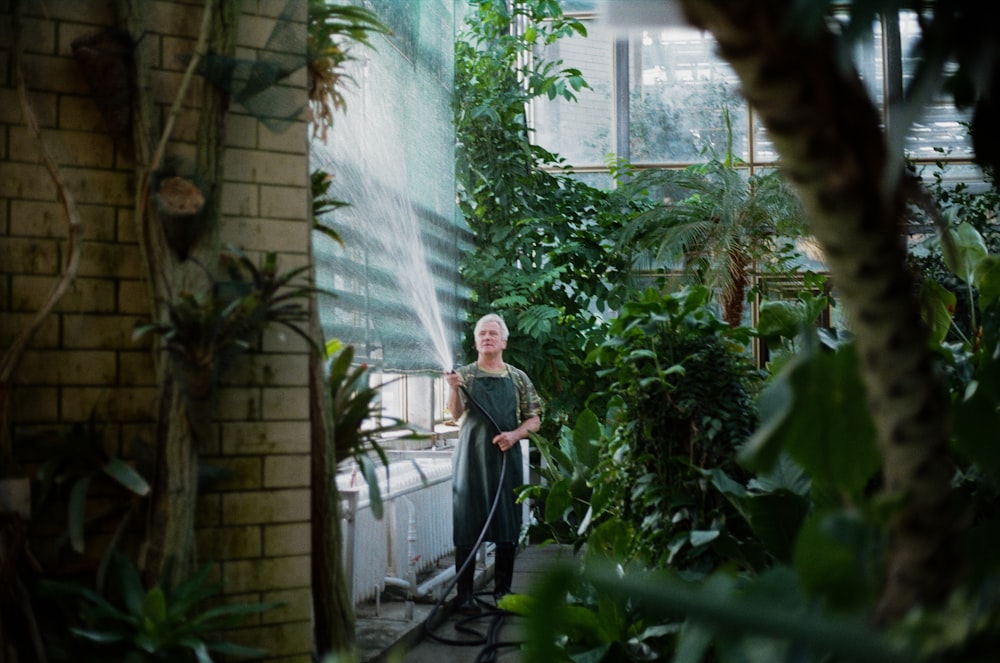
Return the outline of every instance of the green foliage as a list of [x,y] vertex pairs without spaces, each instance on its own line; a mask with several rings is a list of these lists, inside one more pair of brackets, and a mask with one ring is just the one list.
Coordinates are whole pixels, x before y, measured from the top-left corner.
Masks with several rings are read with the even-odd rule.
[[373,47],[369,37],[375,34],[391,34],[390,29],[380,22],[377,15],[366,8],[349,4],[338,5],[324,0],[308,0],[308,92],[314,133],[325,139],[327,130],[333,125],[334,110],[346,110],[346,102],[341,91],[345,81],[349,81],[345,65],[357,59],[351,52],[351,47],[358,44]]
[[378,402],[378,391],[389,383],[371,387],[368,364],[353,365],[354,346],[344,346],[330,359],[328,381],[331,402],[335,453],[337,460],[352,458],[356,461],[368,485],[372,511],[377,519],[383,516],[383,507],[375,462],[369,453],[373,451],[385,467],[389,465],[389,459],[377,441],[387,435],[401,440],[426,438],[427,434],[419,433],[404,421],[384,415]]
[[329,191],[332,184],[333,176],[320,169],[313,170],[310,177],[312,202],[311,213],[313,230],[320,232],[339,244],[343,247],[345,242],[337,231],[323,223],[322,218],[327,213],[349,205],[347,202],[330,197]]
[[742,451],[742,458],[753,468],[764,471],[770,469],[782,451],[787,452],[816,481],[856,495],[863,489],[879,470],[880,458],[876,447],[875,428],[865,402],[865,390],[860,377],[854,343],[840,344],[833,348],[821,347],[818,333],[805,334],[806,345],[764,389],[760,397],[761,424]]
[[632,190],[649,190],[661,192],[661,199],[678,195],[679,200],[666,202],[635,216],[625,228],[618,242],[619,247],[634,245],[649,256],[655,268],[670,271],[676,267],[682,270],[690,282],[721,290],[724,318],[732,327],[741,325],[751,270],[761,269],[760,263],[773,262],[780,251],[780,239],[805,235],[805,218],[797,196],[777,171],[749,176],[735,167],[730,153],[724,160],[714,160],[679,170],[650,170],[642,172],[629,185]]
[[[148,496],[150,485],[130,464],[106,450],[102,430],[98,423],[96,410],[92,409],[87,422],[74,424],[65,434],[45,433],[28,442],[37,449],[44,449],[44,460],[39,467],[37,474],[41,482],[41,494],[34,508],[36,515],[45,509],[47,504],[55,498],[57,492],[62,492],[67,505],[67,537],[73,550],[79,553],[85,552],[85,531],[89,522],[106,518],[108,514],[87,518],[87,499],[92,487],[100,477],[111,480],[114,485],[124,489],[134,502],[137,498]],[[130,506],[114,503],[110,508],[125,513]],[[122,526],[128,519],[122,518]]]
[[281,325],[315,346],[314,340],[299,325],[308,320],[308,308],[305,304],[313,295],[326,292],[296,281],[308,273],[310,266],[303,266],[279,274],[277,253],[266,252],[259,267],[239,249],[234,247],[220,256],[221,266],[227,278],[213,281],[209,287],[200,292],[182,291],[175,301],[167,303],[167,320],[138,326],[133,333],[137,339],[149,334],[160,335],[170,355],[183,366],[196,370],[214,370],[235,354],[248,350],[255,335],[272,323]]
[[96,661],[118,660],[128,663],[196,661],[200,663],[211,663],[213,652],[226,656],[259,657],[267,652],[220,640],[209,640],[209,636],[242,623],[247,616],[275,608],[280,604],[221,604],[202,610],[198,609],[201,603],[216,596],[221,586],[207,584],[212,565],[205,565],[192,577],[172,587],[170,580],[147,589],[143,587],[138,570],[122,554],[112,557],[112,586],[107,596],[81,584],[44,582],[41,589],[48,596],[78,600],[78,614],[70,607],[71,631],[76,640],[60,650],[57,643],[49,643],[55,660]]
[[[637,205],[621,194],[601,191],[586,185],[564,172],[559,157],[530,142],[525,113],[527,103],[536,97],[571,98],[586,85],[578,71],[538,57],[535,48],[570,36],[586,34],[582,22],[563,16],[558,3],[547,0],[517,0],[509,5],[500,1],[473,2],[466,20],[466,29],[456,42],[456,79],[454,112],[458,144],[456,158],[460,208],[476,237],[476,250],[462,259],[462,279],[475,293],[469,317],[473,321],[488,311],[502,314],[512,332],[508,350],[514,362],[528,372],[547,405],[546,430],[553,430],[580,411],[596,383],[583,361],[590,336],[601,328],[603,316],[620,303],[630,261],[627,254],[617,251],[611,239]],[[512,31],[515,21],[524,26],[523,32]]]
[[590,529],[614,517],[622,490],[615,464],[602,457],[608,441],[608,433],[593,411],[585,409],[578,418],[573,429],[562,426],[558,439],[553,442],[540,435],[533,435],[532,439],[543,461],[537,469],[543,481],[523,487],[519,495],[520,502],[529,499],[542,509],[527,533],[533,538],[550,539],[563,543],[571,543],[578,549],[590,538]]
[[[503,604],[528,617],[525,621],[529,641],[523,652],[527,663],[579,660],[598,661],[670,660],[688,662],[707,660],[729,663],[752,661],[806,661],[837,660],[876,663],[902,663],[916,660],[914,649],[888,641],[867,624],[852,617],[837,617],[816,612],[802,593],[793,574],[783,567],[749,580],[720,571],[704,584],[690,583],[673,572],[622,567],[591,559],[582,573],[565,566],[551,569],[529,600]],[[580,610],[594,611],[584,596],[603,596],[606,603],[626,607],[616,614],[605,611],[598,620]],[[588,623],[595,628],[584,638],[578,634]]]
[[610,325],[606,339],[589,357],[611,381],[610,392],[621,398],[622,407],[610,418],[616,430],[607,453],[617,460],[626,495],[624,517],[634,525],[642,551],[659,563],[706,570],[731,555],[741,556],[744,564],[759,565],[757,545],[725,499],[705,482],[704,471],[713,470],[736,476],[745,474],[735,462],[737,449],[752,433],[757,418],[752,399],[758,379],[744,348],[750,333],[745,329],[733,329],[711,313],[708,288],[696,287],[665,295],[651,288],[625,305]]
[[[763,299],[758,307],[758,321],[754,333],[768,349],[768,360],[773,374],[778,373],[780,366],[797,351],[800,337],[811,335],[814,327],[822,321],[824,313],[835,304],[829,293],[829,283],[825,275],[805,271],[802,275],[803,288],[798,292],[795,300],[781,299]],[[765,298],[768,293],[762,287],[759,294]],[[835,333],[831,330],[824,330],[820,333]]]
[[[585,408],[572,427],[563,426],[555,443],[540,435],[532,437],[544,461],[538,469],[545,482],[523,489],[522,499],[531,498],[541,510],[531,533],[576,546],[601,547],[611,522],[618,526],[610,549],[646,564],[671,564],[705,572],[728,555],[736,555],[752,566],[761,565],[760,546],[754,539],[747,524],[756,521],[775,537],[780,529],[767,520],[764,499],[754,500],[727,474],[746,474],[733,462],[738,447],[751,433],[755,416],[750,395],[757,373],[740,357],[747,330],[734,330],[710,313],[706,288],[696,288],[667,296],[650,289],[635,301],[627,302],[609,329],[608,336],[589,357],[609,381],[608,422],[603,425],[593,411]],[[801,515],[798,501],[772,498],[773,508]]]

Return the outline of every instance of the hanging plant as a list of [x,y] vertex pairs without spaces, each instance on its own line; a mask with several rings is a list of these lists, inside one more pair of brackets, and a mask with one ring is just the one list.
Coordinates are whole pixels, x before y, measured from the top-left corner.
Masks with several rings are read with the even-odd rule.
[[249,350],[254,339],[264,328],[273,323],[281,325],[307,341],[316,352],[322,351],[301,325],[308,321],[308,302],[310,297],[318,293],[333,294],[319,288],[296,282],[311,269],[306,265],[282,273],[278,272],[277,253],[266,252],[259,267],[238,248],[231,248],[219,258],[227,279],[214,281],[208,288],[199,292],[185,291],[167,305],[167,315],[163,321],[138,326],[132,335],[137,339],[153,334],[161,337],[165,348],[178,367],[187,395],[200,398],[210,395],[218,373],[233,355]]

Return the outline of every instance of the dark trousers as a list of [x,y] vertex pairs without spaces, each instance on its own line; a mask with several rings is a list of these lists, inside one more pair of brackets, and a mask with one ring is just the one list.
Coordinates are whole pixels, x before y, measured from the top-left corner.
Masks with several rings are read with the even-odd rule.
[[[494,593],[498,595],[509,594],[511,590],[516,549],[515,544],[505,543],[497,543],[495,550],[494,581]],[[455,550],[455,568],[458,575],[457,592],[459,598],[463,599],[474,595],[474,584],[475,562],[473,558],[463,571],[462,566],[472,557],[474,550],[470,547],[458,546]]]
[[498,595],[510,594],[513,575],[515,556],[515,545],[510,543],[497,543],[495,550],[494,583],[494,593]]
[[[457,588],[457,594],[460,600],[473,597],[474,592],[475,559],[471,559],[473,551],[472,547],[457,546],[455,550],[455,568],[458,575]],[[468,566],[463,570],[462,568],[468,559]]]

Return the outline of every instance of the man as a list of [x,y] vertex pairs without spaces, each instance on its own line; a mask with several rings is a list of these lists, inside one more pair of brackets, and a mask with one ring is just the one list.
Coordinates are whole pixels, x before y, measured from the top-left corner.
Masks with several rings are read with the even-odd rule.
[[[478,360],[444,376],[449,386],[448,409],[461,425],[453,481],[453,515],[456,570],[460,572],[458,579],[459,612],[476,615],[479,611],[474,595],[474,560],[466,561],[475,554],[474,547],[486,524],[498,489],[501,493],[483,541],[495,542],[495,596],[499,597],[510,592],[516,546],[520,534],[521,518],[514,490],[524,482],[520,441],[540,427],[541,403],[536,390],[525,372],[504,362],[503,353],[510,333],[503,319],[495,314],[487,314],[477,321],[474,332]],[[506,468],[501,487],[499,476],[506,456]]]

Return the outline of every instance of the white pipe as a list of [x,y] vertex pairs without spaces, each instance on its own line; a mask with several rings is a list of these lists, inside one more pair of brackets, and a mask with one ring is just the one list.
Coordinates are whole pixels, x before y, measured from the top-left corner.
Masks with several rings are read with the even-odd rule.
[[415,587],[407,580],[395,577],[385,577],[384,581],[387,586],[391,586],[406,590],[413,596],[415,600],[437,600],[441,597],[436,596],[435,593],[439,586],[446,584],[455,577],[455,570],[454,565],[450,565],[449,567],[443,570],[420,585]]
[[421,598],[429,598],[436,601],[442,597],[435,596],[435,590],[441,585],[446,584],[454,578],[456,570],[453,564],[447,568],[434,576],[419,586],[415,592],[415,596]]
[[407,595],[405,614],[408,620],[413,620],[414,600],[412,588],[416,588],[416,543],[417,539],[415,509],[412,501],[406,497],[398,498],[407,506],[408,512],[407,558],[408,562],[408,579],[411,590]]

